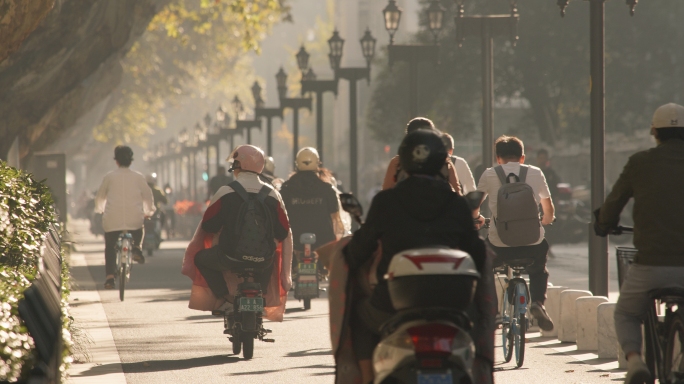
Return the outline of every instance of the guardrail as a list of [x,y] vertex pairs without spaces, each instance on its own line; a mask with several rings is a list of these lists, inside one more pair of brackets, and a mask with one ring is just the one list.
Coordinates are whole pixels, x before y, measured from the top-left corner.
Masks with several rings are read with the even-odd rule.
[[60,232],[57,226],[53,224],[45,235],[38,264],[38,273],[31,286],[24,291],[24,298],[20,300],[18,308],[20,316],[23,320],[34,342],[37,353],[37,358],[27,382],[31,384],[59,384],[61,380],[60,366],[62,362],[62,328],[61,289],[62,285],[61,272],[62,265]]

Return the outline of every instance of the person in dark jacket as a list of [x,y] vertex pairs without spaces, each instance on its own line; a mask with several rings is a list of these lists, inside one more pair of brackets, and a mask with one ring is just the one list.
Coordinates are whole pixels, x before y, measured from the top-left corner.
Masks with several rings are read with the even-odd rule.
[[211,178],[209,182],[208,199],[209,199],[222,187],[227,185],[233,181],[231,176],[226,174],[226,169],[222,166],[217,166],[217,174]]
[[320,159],[316,149],[309,147],[304,147],[298,153],[296,159],[297,172],[290,177],[287,181],[283,183],[280,191],[289,216],[293,234],[294,250],[303,251],[304,247],[299,241],[302,233],[315,233],[317,242],[311,247],[314,249],[337,239],[336,234],[341,232],[342,223],[339,209],[340,205],[338,195],[333,186],[319,177]]
[[392,257],[402,251],[414,248],[439,245],[460,249],[471,254],[481,271],[485,261],[485,245],[474,228],[472,212],[466,200],[458,194],[440,174],[447,157],[447,150],[439,134],[429,130],[418,130],[407,135],[399,148],[400,166],[409,176],[393,188],[379,192],[372,201],[365,224],[356,232],[344,251],[350,272],[359,268],[371,259],[380,242],[382,246],[382,254],[377,269],[377,284],[370,298],[354,303],[351,320],[353,348],[361,368],[364,384],[373,380],[372,352],[380,340],[379,328],[395,311],[391,303],[387,284],[384,278]]
[[684,207],[681,201],[684,187],[684,106],[671,103],[657,109],[652,120],[651,133],[656,139],[657,146],[631,156],[600,210],[595,229],[598,236],[607,236],[610,230],[618,226],[621,212],[630,199],[634,199],[633,217],[634,221],[634,245],[638,250],[635,261],[631,266],[621,288],[614,316],[617,338],[627,360],[627,373],[625,383],[641,383],[651,381],[651,373],[641,356],[642,346],[642,322],[653,303],[648,294],[650,290],[674,286],[684,288]]

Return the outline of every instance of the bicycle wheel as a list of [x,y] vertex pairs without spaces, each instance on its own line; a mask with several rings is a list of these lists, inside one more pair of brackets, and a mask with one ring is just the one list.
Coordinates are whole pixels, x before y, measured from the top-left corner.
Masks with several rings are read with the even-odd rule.
[[517,315],[516,327],[516,331],[514,334],[514,345],[516,360],[516,365],[518,368],[522,367],[524,361],[525,351],[526,320],[525,313],[521,313]]
[[502,342],[504,358],[505,362],[507,363],[511,361],[513,353],[513,334],[511,330],[512,321],[513,317],[513,312],[514,308],[508,299],[508,288],[503,295],[502,312]]
[[668,383],[676,384],[677,383],[684,383],[684,319],[682,315],[675,313],[670,325],[667,336],[667,341],[665,355],[665,370],[664,375],[666,378]]
[[124,264],[120,266],[119,277],[119,291],[120,301],[124,301],[124,297],[125,285],[127,278],[127,269],[125,264]]

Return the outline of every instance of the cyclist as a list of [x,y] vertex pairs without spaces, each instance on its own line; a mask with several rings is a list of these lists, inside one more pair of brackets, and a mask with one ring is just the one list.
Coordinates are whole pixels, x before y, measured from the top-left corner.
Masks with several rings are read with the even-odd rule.
[[[395,312],[390,299],[387,283],[383,277],[393,256],[404,250],[426,246],[440,245],[461,249],[471,254],[481,271],[485,261],[485,247],[473,225],[472,213],[465,199],[456,194],[440,173],[447,159],[447,151],[439,133],[432,130],[417,130],[406,135],[399,149],[400,166],[408,175],[405,180],[390,189],[379,192],[373,199],[365,223],[355,233],[344,251],[350,274],[372,258],[380,242],[382,255],[377,268],[377,283],[370,297],[354,302],[351,316],[352,346],[362,372],[363,384],[373,381],[372,352],[380,340],[379,327]],[[478,349],[478,356],[492,356]],[[493,338],[493,329],[488,337]]]
[[[539,233],[538,240],[529,245],[512,247],[504,243],[499,236],[496,225],[491,225],[486,242],[497,255],[493,265],[499,266],[510,260],[521,259],[533,259],[534,263],[526,268],[529,275],[531,300],[530,311],[537,320],[541,329],[549,331],[553,329],[554,325],[546,312],[544,305],[549,274],[546,265],[549,246],[544,236],[544,229],[542,225],[550,225],[554,220],[554,208],[545,177],[539,168],[532,166],[528,166],[527,174],[524,182],[531,186],[534,199],[537,207],[540,203],[544,214],[539,227]],[[521,167],[525,162],[524,144],[518,137],[502,136],[495,141],[496,160],[505,175],[513,174],[517,176],[521,175]],[[498,192],[503,185],[494,166],[486,169],[479,180],[478,189],[489,196],[489,207],[495,224],[497,220]]]
[[291,223],[294,240],[294,248],[298,251],[303,251],[304,247],[299,241],[300,235],[304,233],[316,233],[316,243],[312,245],[312,249],[338,239],[338,235],[344,233],[340,212],[340,204],[338,194],[331,183],[329,172],[321,168],[321,164],[317,149],[310,147],[305,147],[298,152],[296,158],[296,171],[281,187],[281,192]]
[[95,212],[103,214],[103,225],[105,233],[105,250],[106,272],[105,289],[115,289],[114,276],[116,268],[116,245],[118,238],[122,231],[127,231],[132,234],[134,245],[132,252],[134,261],[143,264],[145,259],[142,253],[141,245],[143,237],[143,225],[145,217],[153,215],[155,210],[153,194],[143,175],[129,168],[133,159],[133,150],[129,147],[120,145],[115,148],[114,158],[118,168],[105,176],[95,198]]
[[442,137],[448,152],[448,158],[454,166],[461,188],[463,195],[476,190],[475,181],[470,168],[467,162],[464,158],[453,155],[455,143],[453,137],[447,133],[443,133]]
[[[212,199],[213,203],[205,211],[201,224],[201,229],[210,234],[218,234],[218,244],[210,248],[200,250],[195,256],[194,263],[204,278],[218,302],[214,310],[220,312],[228,311],[232,306],[223,271],[234,271],[242,267],[259,268],[263,270],[255,280],[261,284],[262,290],[266,293],[273,269],[282,265],[281,276],[280,275],[282,288],[288,291],[292,285],[291,274],[291,266],[292,248],[285,246],[290,242],[284,242],[282,253],[275,252],[273,257],[268,261],[266,257],[260,258],[249,255],[236,255],[236,247],[241,240],[236,230],[244,200],[230,185],[221,188]],[[286,210],[279,193],[261,180],[258,175],[264,170],[264,154],[262,150],[252,145],[241,145],[236,148],[228,159],[233,162],[230,170],[235,176],[236,180],[249,195],[256,195],[266,186],[270,191],[264,201],[272,227],[271,233],[274,238],[266,241],[281,242],[292,237]],[[273,262],[276,255],[282,255],[282,262]]]
[[[399,182],[403,180],[408,176],[407,172],[403,171],[401,167],[399,155],[396,155],[389,163],[382,186],[382,190],[392,188]],[[449,161],[445,161],[445,164],[440,171],[441,176],[448,181],[454,191],[461,193],[460,183],[453,164]],[[440,133],[435,127],[433,122],[429,119],[422,117],[416,117],[407,123],[406,134],[412,133],[417,130],[429,130]]]
[[610,230],[617,227],[621,212],[630,198],[634,198],[633,218],[634,222],[634,244],[638,251],[635,262],[631,266],[621,287],[614,318],[617,336],[628,362],[628,370],[625,383],[641,383],[650,381],[651,374],[641,356],[642,344],[641,323],[647,312],[650,300],[648,294],[650,290],[672,286],[684,287],[684,205],[681,200],[684,176],[684,106],[671,103],[657,108],[652,120],[651,133],[656,138],[657,146],[631,156],[600,210],[598,220],[595,224],[596,235],[606,236]]

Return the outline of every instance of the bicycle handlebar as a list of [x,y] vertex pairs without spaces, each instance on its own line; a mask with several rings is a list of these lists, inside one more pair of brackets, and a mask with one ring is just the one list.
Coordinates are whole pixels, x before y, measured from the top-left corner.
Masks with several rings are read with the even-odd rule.
[[634,232],[634,228],[633,227],[617,226],[619,227],[609,230],[609,234],[612,235],[621,235],[625,233],[632,233]]

